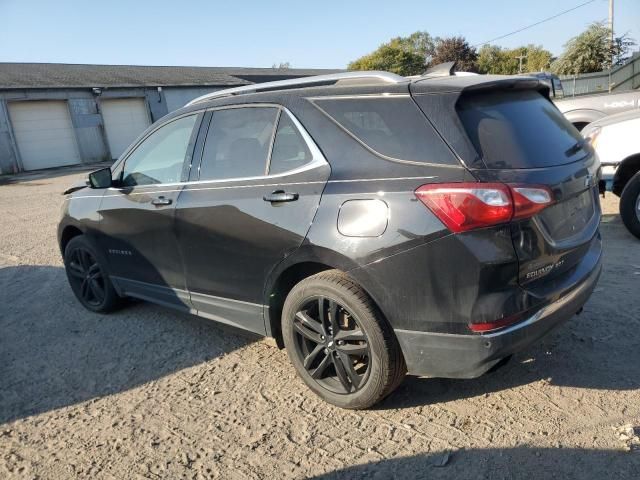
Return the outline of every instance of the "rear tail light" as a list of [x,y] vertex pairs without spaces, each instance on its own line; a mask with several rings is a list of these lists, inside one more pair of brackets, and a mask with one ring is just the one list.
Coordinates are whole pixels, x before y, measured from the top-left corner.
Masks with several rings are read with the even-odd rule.
[[553,203],[552,193],[547,187],[511,186],[511,191],[514,204],[514,212],[513,219],[519,219],[531,217],[539,212]]
[[430,184],[419,187],[415,192],[416,197],[436,215],[452,232],[457,233],[479,228],[506,223],[514,219],[520,219],[532,216],[553,203],[553,197],[551,191],[545,186],[511,185],[499,183],[452,183],[450,184]]

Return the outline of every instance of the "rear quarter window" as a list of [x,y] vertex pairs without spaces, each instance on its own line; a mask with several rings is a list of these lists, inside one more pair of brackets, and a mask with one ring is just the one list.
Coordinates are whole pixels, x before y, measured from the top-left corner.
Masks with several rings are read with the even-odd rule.
[[589,152],[575,146],[583,140],[581,135],[552,103],[536,91],[521,91],[517,92],[495,92],[462,96],[457,105],[457,111],[469,138],[488,168],[497,169],[521,169],[547,167],[570,163],[583,157]]
[[287,113],[283,112],[280,116],[273,145],[269,168],[269,174],[279,174],[299,168],[307,164],[313,160],[313,157],[300,133]]
[[319,98],[312,100],[313,104],[362,144],[375,153],[393,160],[442,164],[458,164],[448,148],[442,141],[410,96],[377,96],[375,97],[352,97],[323,99]]

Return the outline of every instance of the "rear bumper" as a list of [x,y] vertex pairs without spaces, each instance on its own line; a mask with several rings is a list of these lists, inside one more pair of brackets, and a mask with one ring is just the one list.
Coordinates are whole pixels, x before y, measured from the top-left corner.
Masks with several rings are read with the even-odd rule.
[[454,378],[473,378],[481,375],[505,357],[523,349],[535,342],[559,325],[573,316],[587,301],[594,289],[601,272],[601,257],[593,269],[574,288],[552,303],[547,304],[530,317],[514,325],[495,332],[479,335],[469,335],[425,332],[398,329],[394,330],[404,354],[409,374],[423,376]]

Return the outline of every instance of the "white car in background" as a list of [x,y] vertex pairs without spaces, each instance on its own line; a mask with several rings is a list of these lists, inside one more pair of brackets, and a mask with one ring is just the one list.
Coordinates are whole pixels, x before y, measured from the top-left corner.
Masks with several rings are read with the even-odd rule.
[[608,190],[620,197],[620,214],[625,225],[631,233],[640,239],[640,108],[608,116],[589,124],[582,130],[582,134],[594,147],[599,157],[602,167],[602,180],[606,181]]

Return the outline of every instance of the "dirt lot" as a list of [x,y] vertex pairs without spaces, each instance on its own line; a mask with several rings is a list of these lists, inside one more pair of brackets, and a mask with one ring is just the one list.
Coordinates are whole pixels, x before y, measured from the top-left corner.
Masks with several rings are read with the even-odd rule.
[[606,251],[605,270],[596,291],[582,313],[531,350],[518,356],[501,370],[472,381],[410,378],[374,411],[353,412],[336,409],[315,398],[296,377],[284,353],[267,342],[204,320],[140,303],[110,316],[91,314],[81,308],[68,287],[54,237],[63,188],[83,175],[61,172],[0,185],[0,478],[381,478],[639,478],[640,448],[625,449],[634,442],[632,433],[624,437],[617,428],[629,424],[640,434],[640,243],[626,231],[619,220],[615,198],[606,199],[602,231]]

